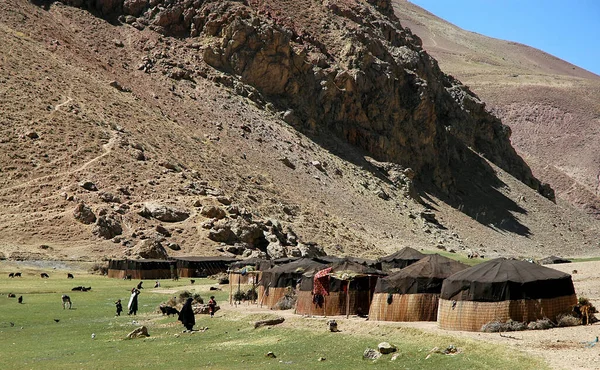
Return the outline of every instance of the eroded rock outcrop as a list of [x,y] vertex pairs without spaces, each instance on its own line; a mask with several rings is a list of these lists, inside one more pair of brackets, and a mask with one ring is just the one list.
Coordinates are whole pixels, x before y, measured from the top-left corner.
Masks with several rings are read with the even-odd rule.
[[[64,0],[73,5],[91,8],[109,17],[130,17],[128,22],[138,28],[148,27],[166,35],[200,38],[197,49],[207,64],[221,73],[238,76],[235,80],[246,86],[235,91],[251,91],[255,101],[261,103],[267,102],[281,111],[287,122],[308,133],[332,133],[367,152],[378,161],[394,163],[413,169],[415,182],[432,184],[446,194],[452,195],[459,186],[462,168],[477,162],[488,177],[494,178],[493,171],[487,168],[482,157],[496,164],[545,196],[552,198],[552,192],[542,186],[510,144],[510,129],[486,110],[485,106],[468,88],[452,77],[442,73],[435,60],[422,49],[420,39],[403,27],[393,13],[390,0],[351,1],[325,0],[309,4],[293,1],[258,0],[238,1],[136,0]],[[195,78],[195,71],[185,71],[187,78]],[[289,16],[307,12],[306,18]],[[409,184],[407,191],[414,195]]]

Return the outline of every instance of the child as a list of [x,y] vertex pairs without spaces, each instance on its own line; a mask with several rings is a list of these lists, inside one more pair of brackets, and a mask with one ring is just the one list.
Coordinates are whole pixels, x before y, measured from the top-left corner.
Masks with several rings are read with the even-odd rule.
[[115,302],[116,308],[116,316],[120,316],[120,314],[123,310],[121,302],[121,300],[120,299]]
[[211,296],[209,301],[208,304],[210,316],[212,319],[214,316],[214,314],[216,306],[216,301],[214,296]]

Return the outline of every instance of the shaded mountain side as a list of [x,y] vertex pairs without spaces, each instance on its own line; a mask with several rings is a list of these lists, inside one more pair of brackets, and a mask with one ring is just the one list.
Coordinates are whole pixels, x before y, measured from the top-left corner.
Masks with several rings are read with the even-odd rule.
[[600,76],[596,75],[541,51],[521,44],[491,38],[461,29],[406,1],[395,1],[394,6],[401,23],[409,28],[423,40],[423,47],[437,59],[443,70],[455,76],[468,85],[486,102],[490,110],[512,129],[513,134],[511,140],[517,151],[527,159],[537,177],[551,184],[558,196],[597,216],[600,205],[600,179],[600,150],[597,145],[600,139],[600,103],[596,97],[600,92]]
[[[308,132],[332,132],[350,143],[367,151],[377,160],[394,162],[413,169],[417,180],[434,183],[437,188],[447,193],[454,192],[453,167],[459,166],[468,148],[480,153],[533,188],[552,198],[551,188],[542,187],[510,145],[510,130],[485,110],[480,100],[459,82],[443,74],[435,61],[420,48],[420,40],[404,30],[392,13],[390,2],[380,1],[373,5],[357,1],[327,1],[315,4],[311,1],[251,1],[247,4],[233,1],[202,2],[168,1],[93,1],[69,0],[65,2],[96,11],[109,18],[127,22],[138,28],[148,27],[166,35],[197,38],[202,45],[199,49],[204,61],[209,65],[239,79],[241,94],[250,95],[256,89],[255,99],[257,103],[270,103],[286,115],[286,121]],[[195,78],[194,73],[183,71],[187,78]],[[302,14],[293,19],[287,14]]]
[[[321,246],[330,254],[378,257],[406,246],[490,255],[593,255],[599,226],[560,201],[556,205],[493,164],[484,150],[470,150],[452,128],[439,132],[437,110],[422,107],[425,118],[406,109],[412,123],[430,124],[438,138],[419,143],[432,155],[443,142],[449,169],[435,170],[440,164],[415,157],[415,171],[356,146],[327,121],[314,119],[314,127],[304,121],[314,110],[335,118],[320,107],[310,108],[307,94],[298,92],[303,104],[292,102],[292,93],[268,94],[244,81],[244,75],[217,69],[203,62],[206,50],[226,50],[222,36],[172,37],[152,29],[139,17],[119,19],[55,2],[31,3],[19,0],[0,2],[0,249],[0,256],[16,259],[95,259],[157,255],[253,255],[264,253],[273,256],[318,253]],[[333,97],[323,98],[336,113],[341,107],[352,108],[335,79],[340,63],[332,59],[323,59],[332,66],[317,67],[326,75],[331,67]],[[451,78],[450,87],[418,87],[447,106],[445,113],[457,106],[447,90],[477,102]],[[338,33],[323,34],[309,45],[339,40],[325,51],[345,50]],[[250,23],[272,27],[294,46],[293,34],[263,18]],[[239,3],[212,2],[212,6],[242,7],[257,17],[258,12]],[[381,76],[376,79],[405,89],[408,83]],[[310,6],[294,3],[310,17],[323,17]],[[416,150],[412,139],[426,138],[425,131],[407,139],[407,152]],[[294,55],[284,45],[277,49],[284,57]],[[385,72],[399,70],[377,61]],[[477,133],[494,131],[484,123]],[[440,190],[443,179],[447,180],[446,192]],[[434,69],[434,61],[423,73]],[[349,91],[349,102],[357,97]]]

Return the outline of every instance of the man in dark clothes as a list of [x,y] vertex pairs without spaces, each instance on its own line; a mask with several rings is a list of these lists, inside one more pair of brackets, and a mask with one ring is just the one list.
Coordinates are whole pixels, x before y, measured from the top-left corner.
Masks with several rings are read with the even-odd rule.
[[132,292],[128,305],[128,315],[132,315],[130,314],[136,315],[138,308],[138,295],[141,293],[138,289],[134,288],[133,290],[132,288]]
[[186,302],[181,309],[179,313],[178,320],[182,322],[187,331],[192,331],[195,324],[195,319],[194,312],[192,306],[192,302],[193,300],[190,296],[186,301]]
[[123,310],[121,301],[120,299],[115,302],[116,308],[116,316],[120,316],[120,315]]

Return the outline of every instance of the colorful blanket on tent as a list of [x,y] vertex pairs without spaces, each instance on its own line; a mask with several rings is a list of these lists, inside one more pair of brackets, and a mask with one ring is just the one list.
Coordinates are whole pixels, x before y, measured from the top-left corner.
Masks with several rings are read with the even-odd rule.
[[318,294],[323,295],[328,295],[329,281],[329,274],[332,269],[331,267],[322,270],[317,272],[314,276],[313,293],[314,295]]

